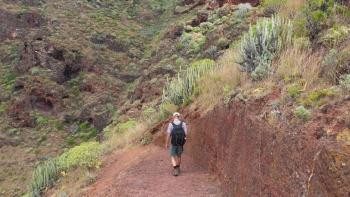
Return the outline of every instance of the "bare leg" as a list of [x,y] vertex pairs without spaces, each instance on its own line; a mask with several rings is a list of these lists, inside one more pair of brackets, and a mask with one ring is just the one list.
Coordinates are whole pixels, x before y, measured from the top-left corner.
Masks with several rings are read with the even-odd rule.
[[177,165],[180,166],[181,162],[181,156],[176,157],[178,158],[178,160]]
[[172,155],[171,160],[173,166],[174,168],[177,164],[177,157],[173,156]]

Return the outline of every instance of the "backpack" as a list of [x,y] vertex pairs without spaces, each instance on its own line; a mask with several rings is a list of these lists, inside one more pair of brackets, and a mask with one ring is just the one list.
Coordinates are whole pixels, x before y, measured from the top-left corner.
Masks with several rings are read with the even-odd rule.
[[175,146],[183,146],[187,140],[185,139],[186,135],[182,125],[184,123],[182,122],[178,125],[177,125],[172,122],[171,125],[172,123],[173,128],[171,132],[171,144]]

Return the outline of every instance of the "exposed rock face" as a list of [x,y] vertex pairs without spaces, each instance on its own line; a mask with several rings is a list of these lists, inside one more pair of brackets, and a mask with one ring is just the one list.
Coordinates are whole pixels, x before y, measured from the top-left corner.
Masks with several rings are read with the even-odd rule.
[[82,69],[84,64],[82,55],[79,51],[75,50],[71,50],[59,49],[52,45],[40,40],[35,40],[29,43],[25,42],[20,52],[20,60],[16,67],[17,72],[22,74],[28,71],[35,66],[47,69],[49,69],[51,72],[50,78],[54,81],[58,83],[62,83],[67,81],[77,76]]
[[246,103],[240,102],[233,102],[228,107],[224,106],[218,107],[200,118],[200,114],[193,114],[187,117],[190,127],[190,141],[187,145],[187,149],[196,161],[218,175],[228,196],[348,196],[350,192],[350,148],[343,143],[335,140],[333,135],[315,135],[317,131],[327,126],[335,133],[347,126],[337,120],[337,114],[350,105],[348,101],[338,106],[334,106],[321,116],[317,116],[303,127],[288,128],[281,123],[280,128],[272,127],[258,116],[262,110],[265,100],[259,100]]

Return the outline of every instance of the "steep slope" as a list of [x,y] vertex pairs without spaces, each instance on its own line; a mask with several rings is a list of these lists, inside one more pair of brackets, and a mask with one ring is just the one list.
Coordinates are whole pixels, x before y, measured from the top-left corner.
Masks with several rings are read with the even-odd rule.
[[157,108],[161,99],[162,89],[168,77],[172,77],[179,69],[198,59],[205,58],[215,59],[246,29],[250,20],[255,17],[256,13],[249,17],[236,17],[237,8],[228,6],[220,8],[222,3],[211,4],[206,1],[157,1],[153,0],[141,1],[87,1],[83,0],[75,1],[61,0],[57,1],[45,0],[0,0],[0,21],[3,28],[0,29],[0,129],[0,146],[1,166],[0,192],[12,197],[23,194],[30,179],[32,169],[40,163],[60,154],[65,150],[86,141],[104,138],[102,130],[113,121],[122,122],[142,115],[145,110]]
[[233,101],[225,106],[219,106],[205,114],[195,112],[188,114],[187,118],[190,123],[190,140],[188,150],[196,162],[218,175],[224,190],[230,196],[348,196],[350,192],[349,186],[350,158],[349,145],[347,141],[342,141],[339,136],[344,135],[343,130],[349,127],[348,123],[340,121],[346,117],[346,112],[350,105],[349,99],[346,98],[315,112],[312,119],[308,124],[291,127],[286,120],[290,119],[286,110],[278,116],[279,124],[269,124],[266,120],[274,113],[269,104],[278,98],[279,94],[274,93],[264,98],[245,102],[241,101]]

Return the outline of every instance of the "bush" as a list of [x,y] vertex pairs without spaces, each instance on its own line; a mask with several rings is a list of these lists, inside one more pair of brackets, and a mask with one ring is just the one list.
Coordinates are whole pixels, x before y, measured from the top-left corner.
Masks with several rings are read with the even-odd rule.
[[350,29],[349,27],[337,25],[328,30],[327,31],[324,36],[323,35],[320,42],[329,47],[333,47],[338,45],[344,41],[349,37]]
[[340,78],[339,82],[342,88],[348,91],[350,91],[350,74],[345,74],[347,75],[342,75]]
[[301,103],[306,106],[317,106],[321,104],[320,102],[321,98],[328,97],[326,96],[331,96],[335,95],[335,90],[331,88],[327,88],[329,89],[323,89],[315,90],[309,93],[307,97],[303,99],[300,100]]
[[329,51],[329,52],[325,57],[322,64],[322,75],[327,78],[330,82],[335,83],[339,82],[339,77],[342,75],[350,73],[350,52],[346,51],[340,51],[340,52],[335,49],[333,49]]
[[206,41],[206,38],[202,33],[198,32],[189,32],[191,33],[184,32],[181,37],[180,41],[185,49],[187,50],[187,53],[192,54],[196,54],[201,50],[204,45]]
[[29,195],[33,197],[40,197],[42,191],[51,186],[58,177],[59,169],[59,167],[56,160],[48,160],[43,163],[38,165],[35,169],[33,173],[33,177],[29,187],[30,193]]
[[211,70],[214,66],[215,62],[209,59],[205,59],[203,60],[197,61],[193,63],[184,71],[180,70],[176,78],[175,78],[170,81],[168,80],[163,91],[162,103],[172,103],[176,105],[180,105],[186,102],[194,92],[197,85],[197,80],[205,73]]
[[270,19],[265,19],[258,21],[256,25],[250,28],[248,33],[243,36],[240,46],[240,54],[241,60],[238,62],[243,70],[244,71],[251,73],[251,77],[255,80],[261,79],[267,76],[271,72],[270,65],[275,56],[279,52],[292,42],[292,38],[293,30],[292,25],[289,20],[285,20],[277,16],[274,16]]
[[117,130],[119,131],[123,131],[127,130],[136,126],[137,122],[135,120],[131,119],[123,123],[119,123],[117,126]]
[[298,106],[295,110],[294,112],[295,116],[305,121],[309,120],[310,116],[310,114],[309,110],[308,110],[303,106]]
[[66,152],[61,155],[58,159],[58,164],[59,168],[63,170],[67,170],[74,167],[88,167],[90,168],[95,167],[99,167],[100,163],[98,159],[101,154],[102,150],[101,145],[97,142],[85,142],[75,147],[70,149]]
[[301,87],[298,85],[293,85],[289,87],[288,87],[287,91],[289,96],[294,99],[298,98],[302,92],[302,87]]
[[165,119],[170,116],[175,112],[178,111],[178,106],[172,103],[168,102],[163,102],[160,107],[160,111],[159,118],[161,120]]
[[308,31],[309,39],[313,40],[317,37],[322,30],[326,24],[328,17],[333,15],[334,1],[332,0],[308,0],[307,9],[306,7],[305,11],[307,22],[306,27]]

